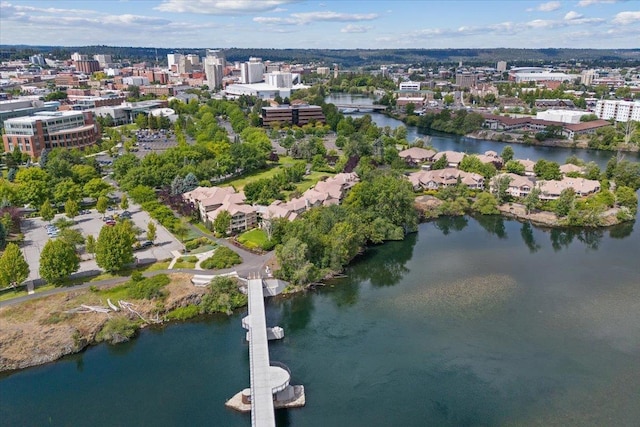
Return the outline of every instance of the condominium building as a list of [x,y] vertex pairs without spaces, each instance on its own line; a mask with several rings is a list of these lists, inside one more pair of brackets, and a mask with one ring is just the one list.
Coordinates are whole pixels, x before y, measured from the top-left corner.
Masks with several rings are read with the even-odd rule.
[[213,50],[209,49],[205,58],[204,64],[204,68],[209,89],[217,89],[221,87],[224,73],[225,63],[226,63],[224,55],[221,50]]
[[44,148],[50,149],[58,147],[75,148],[83,148],[95,144],[101,135],[91,112],[61,111],[55,112],[39,112],[31,116],[8,119],[4,122],[5,132],[3,139],[4,148],[5,152],[12,152],[16,146],[21,152],[29,154],[33,158],[38,158]]
[[608,120],[613,119],[619,122],[636,121],[640,121],[640,101],[601,100],[600,100],[596,102],[595,115],[600,119]]

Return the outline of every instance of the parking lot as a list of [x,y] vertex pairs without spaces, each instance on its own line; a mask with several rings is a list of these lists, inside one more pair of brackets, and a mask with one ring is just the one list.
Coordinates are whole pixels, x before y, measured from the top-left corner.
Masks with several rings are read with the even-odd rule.
[[[39,279],[39,264],[40,254],[45,244],[51,238],[47,233],[46,227],[49,223],[39,218],[29,218],[22,221],[21,226],[24,237],[23,250],[30,269],[28,280]],[[139,250],[133,253],[140,263],[144,263],[173,258],[172,251],[181,251],[184,246],[162,226],[154,221],[157,229],[154,246]],[[71,227],[80,231],[84,237],[92,235],[97,239],[102,227],[106,226],[102,216],[94,208],[87,213],[74,217],[75,224]],[[130,202],[129,211],[135,226],[144,231],[137,237],[141,243],[145,241],[148,224],[152,220],[147,213],[134,203]],[[82,253],[79,273],[90,275],[102,272],[92,257]],[[116,209],[104,215],[113,215],[121,213],[122,209]],[[66,218],[65,214],[58,214],[53,222],[60,218]]]

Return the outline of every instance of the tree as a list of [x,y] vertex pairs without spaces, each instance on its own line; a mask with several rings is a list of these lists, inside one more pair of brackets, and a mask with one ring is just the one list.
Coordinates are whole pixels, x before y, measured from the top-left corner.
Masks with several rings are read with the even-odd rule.
[[88,235],[85,242],[85,246],[86,252],[94,256],[95,256],[96,250],[96,241],[94,236],[92,235]]
[[276,253],[280,269],[278,273],[280,277],[296,285],[307,283],[315,279],[315,266],[307,259],[308,251],[307,244],[292,236],[284,245],[279,245],[276,249]]
[[510,160],[505,163],[505,168],[507,172],[512,173],[519,175],[524,175],[525,173],[525,167],[523,164],[516,160]]
[[156,240],[157,234],[157,229],[154,223],[149,221],[146,234],[148,240],[152,242]]
[[97,211],[101,214],[102,214],[103,216],[107,209],[108,205],[108,201],[106,197],[102,196],[100,196],[97,200],[96,207]]
[[4,221],[0,222],[0,247],[4,247],[6,243],[6,239],[8,234],[7,229],[8,231],[8,225],[4,225],[7,224]]
[[135,122],[139,129],[145,129],[147,126],[148,121],[146,115],[142,113],[139,113],[136,117]]
[[499,210],[497,209],[498,203],[495,197],[490,193],[485,192],[481,192],[478,196],[472,207],[476,211],[484,215],[498,214]]
[[40,214],[42,218],[42,220],[49,222],[55,217],[55,212],[48,198],[47,200],[45,200],[40,209]]
[[444,96],[443,101],[445,105],[449,106],[453,104],[454,102],[454,97],[452,94],[448,94]]
[[562,180],[562,174],[560,171],[559,164],[555,162],[541,159],[534,164],[534,172],[536,176],[543,180]]
[[556,205],[554,210],[556,214],[560,217],[564,217],[568,215],[570,211],[574,208],[575,196],[575,190],[569,187],[562,190],[559,197],[556,202]]
[[93,178],[84,185],[83,190],[85,195],[89,197],[96,198],[106,195],[113,189],[111,185],[100,178]]
[[446,154],[440,157],[437,161],[433,163],[431,168],[432,170],[436,170],[445,169],[448,165],[448,160]]
[[504,164],[510,161],[514,158],[514,154],[515,154],[513,149],[510,145],[506,145],[502,151],[501,156],[503,160]]
[[125,222],[120,222],[114,226],[103,226],[99,235],[96,246],[96,263],[107,272],[114,272],[119,271],[124,267],[134,261],[133,250],[133,244],[135,240],[135,236],[131,229],[131,227],[126,220]]
[[216,233],[221,236],[225,236],[227,234],[227,230],[230,228],[231,222],[231,216],[229,212],[225,210],[219,212],[214,220],[213,224],[213,228]]
[[497,201],[500,204],[505,203],[509,198],[508,188],[512,180],[510,176],[505,174],[498,176],[493,179],[492,191],[495,193]]
[[30,204],[34,207],[42,205],[45,200],[50,198],[51,186],[50,177],[47,172],[39,168],[33,167],[19,169],[15,177],[15,181],[18,185],[20,200],[25,204]]
[[40,260],[40,267],[39,272],[41,277],[46,281],[57,285],[79,269],[79,258],[75,250],[74,246],[62,239],[52,239],[46,243],[41,253]]
[[68,218],[72,219],[79,214],[79,204],[76,200],[70,199],[66,201],[65,206],[65,213]]
[[183,189],[187,192],[191,191],[198,187],[199,183],[197,178],[194,174],[190,172],[185,177],[183,181]]
[[173,231],[181,241],[185,241],[184,240],[187,235],[189,231],[189,227],[185,224],[184,220],[180,220],[178,224],[174,226]]
[[7,174],[7,180],[10,182],[14,182],[17,174],[17,169],[15,168],[10,168]]
[[23,254],[17,244],[13,243],[9,243],[0,258],[0,286],[5,287],[10,286],[15,287],[24,281],[28,276],[30,271],[29,266],[25,259]]
[[615,194],[616,202],[619,206],[626,207],[635,215],[637,211],[638,205],[638,197],[633,189],[625,186],[620,186],[616,189]]
[[537,208],[539,204],[539,197],[542,191],[538,187],[534,187],[530,192],[524,199],[524,204],[526,209],[526,213],[529,214],[533,210]]
[[120,206],[122,210],[127,210],[129,206],[128,198],[127,198],[126,194],[123,194],[121,199]]

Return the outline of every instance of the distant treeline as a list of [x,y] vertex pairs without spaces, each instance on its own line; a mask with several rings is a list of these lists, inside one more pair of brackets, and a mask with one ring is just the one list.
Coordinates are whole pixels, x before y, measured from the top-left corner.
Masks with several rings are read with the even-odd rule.
[[[444,64],[456,64],[460,61],[469,66],[493,65],[500,60],[507,61],[510,66],[529,66],[562,62],[594,65],[631,66],[640,64],[640,49],[557,49],[553,48],[539,49],[490,48],[484,49],[309,49],[229,48],[224,50],[228,61],[245,61],[251,56],[261,57],[265,60],[301,63],[319,63],[329,65],[336,63],[342,68],[373,67],[385,64],[408,64],[421,65]],[[193,53],[204,56],[207,50],[203,48],[168,48],[96,46],[63,47],[51,46],[0,45],[0,56],[2,60],[21,59],[37,53],[49,54],[58,59],[68,59],[73,52],[84,54],[111,54],[115,60],[127,60],[133,62],[147,61],[155,63],[157,58],[159,65],[166,64],[168,53]]]

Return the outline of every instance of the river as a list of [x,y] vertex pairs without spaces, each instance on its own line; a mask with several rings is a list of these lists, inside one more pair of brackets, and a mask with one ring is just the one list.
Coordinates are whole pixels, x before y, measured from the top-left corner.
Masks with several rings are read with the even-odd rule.
[[[598,231],[542,230],[498,217],[443,218],[419,226],[419,231],[401,242],[392,242],[371,248],[345,271],[347,277],[307,293],[267,301],[268,324],[284,327],[286,339],[270,344],[271,358],[287,364],[293,373],[292,383],[306,385],[307,407],[277,412],[278,426],[492,426],[496,425],[549,426],[636,426],[640,416],[640,232],[634,223]],[[249,384],[248,350],[239,312],[230,317],[222,316],[146,329],[132,342],[115,346],[100,345],[53,363],[0,376],[0,424],[4,426],[178,426],[249,426],[250,417],[225,409],[224,401]],[[535,153],[548,159],[539,148],[514,146]]]
[[[533,229],[511,220],[484,217],[481,221],[471,218],[445,218],[423,225],[405,240],[374,247],[347,269],[345,277],[315,291],[267,302],[268,323],[285,327],[286,339],[271,344],[271,358],[288,364],[293,374],[293,382],[306,385],[307,407],[278,412],[278,426],[451,426],[482,425],[633,426],[640,417],[640,274],[637,264],[640,248],[640,232],[630,224],[609,230],[574,233]],[[247,348],[239,314],[145,330],[135,341],[117,346],[101,345],[54,363],[17,372],[0,378],[0,421],[6,426],[79,425],[96,426],[137,425],[171,426],[184,425],[248,426],[250,417],[225,409],[224,401],[249,384]]]
[[[423,133],[414,127],[407,127],[407,140],[411,142],[417,138],[424,138],[428,134],[431,138],[431,145],[438,151],[450,150],[471,153],[483,153],[490,150],[500,153],[506,145],[511,145],[517,158],[536,161],[543,158],[563,164],[569,156],[574,155],[586,162],[595,161],[602,169],[615,153],[608,151],[536,146],[485,140],[479,140],[456,135],[445,134],[436,131]],[[341,104],[357,104],[361,105],[372,104],[374,100],[371,96],[336,93],[326,98],[326,102]],[[381,127],[389,126],[393,129],[404,124],[399,120],[392,118],[380,113],[369,113],[376,124]],[[640,153],[625,153],[625,158],[632,161],[640,161]],[[363,116],[363,114],[350,114],[354,118]]]

